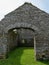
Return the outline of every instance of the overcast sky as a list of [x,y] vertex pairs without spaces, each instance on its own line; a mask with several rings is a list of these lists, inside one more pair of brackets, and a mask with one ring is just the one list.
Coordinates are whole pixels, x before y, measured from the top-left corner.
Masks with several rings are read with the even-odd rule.
[[22,5],[24,2],[30,2],[34,5],[41,9],[42,10],[47,11],[45,12],[49,13],[49,0],[0,0],[0,21],[4,16],[5,15],[10,12]]

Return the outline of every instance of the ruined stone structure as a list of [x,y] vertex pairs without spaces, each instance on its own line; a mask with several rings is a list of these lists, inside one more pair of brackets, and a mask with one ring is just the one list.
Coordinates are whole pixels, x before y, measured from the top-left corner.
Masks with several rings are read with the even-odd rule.
[[7,53],[12,49],[19,46],[30,46],[34,47],[36,58],[36,59],[40,60],[38,59],[49,60],[49,14],[48,14],[45,12],[32,5],[31,3],[24,3],[24,4],[15,10],[6,15],[5,16],[0,22],[0,58],[6,58]]

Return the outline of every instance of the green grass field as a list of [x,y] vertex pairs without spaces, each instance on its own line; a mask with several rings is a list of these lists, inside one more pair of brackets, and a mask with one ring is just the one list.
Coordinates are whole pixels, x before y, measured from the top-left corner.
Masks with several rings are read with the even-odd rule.
[[0,65],[49,65],[49,62],[41,61],[43,62],[37,61],[35,60],[34,49],[29,47],[30,48],[22,47],[20,48],[16,48],[14,51],[10,52],[8,59],[2,60],[0,60]]

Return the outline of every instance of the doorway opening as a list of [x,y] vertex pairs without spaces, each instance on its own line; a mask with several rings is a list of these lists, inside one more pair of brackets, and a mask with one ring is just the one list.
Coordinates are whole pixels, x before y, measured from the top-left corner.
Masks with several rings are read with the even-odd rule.
[[[13,50],[13,49],[20,49],[19,53],[17,53],[17,51],[16,51],[16,54],[18,54],[18,56],[20,56],[19,61],[20,62],[20,60],[24,52],[24,51],[27,51],[28,56],[30,54],[31,49],[32,49],[33,53],[31,52],[33,54],[34,53],[35,56],[34,57],[36,56],[36,40],[35,40],[35,36],[34,33],[36,32],[33,30],[29,28],[13,28],[13,29],[11,29],[8,31],[8,43],[9,43],[9,51]],[[33,51],[33,49],[35,50]],[[30,59],[30,58],[27,58]],[[35,53],[34,52],[35,51]],[[18,57],[16,56],[16,57]],[[32,48],[31,47],[32,47]],[[28,51],[27,51],[28,50]],[[29,50],[30,50],[30,51]],[[21,54],[20,53],[21,53]],[[20,55],[19,55],[20,54]],[[26,55],[25,55],[26,56]]]
[[14,29],[10,29],[8,32],[8,36],[9,44],[9,48],[12,49],[15,47],[34,47],[34,31],[35,33],[34,29],[26,28],[12,28]]

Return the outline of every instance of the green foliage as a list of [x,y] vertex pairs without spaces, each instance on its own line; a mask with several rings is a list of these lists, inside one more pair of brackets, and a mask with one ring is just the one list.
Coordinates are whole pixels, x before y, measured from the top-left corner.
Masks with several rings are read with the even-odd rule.
[[42,61],[44,62],[36,61],[35,58],[34,49],[29,47],[30,48],[23,47],[19,48],[21,47],[17,48],[13,51],[11,52],[10,53],[8,59],[2,60],[0,60],[0,65],[49,65],[49,62],[48,62]]

